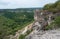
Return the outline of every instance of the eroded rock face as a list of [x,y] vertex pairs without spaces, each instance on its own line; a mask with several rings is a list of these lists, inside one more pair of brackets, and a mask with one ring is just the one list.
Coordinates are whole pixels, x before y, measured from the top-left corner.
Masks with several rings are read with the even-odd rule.
[[[35,20],[32,27],[33,30],[38,30],[38,31],[44,27],[47,26],[49,21],[47,20],[48,18],[47,19],[47,14],[44,14],[46,13],[39,11],[41,10],[36,9],[34,12],[34,20]],[[45,18],[46,18],[46,19],[45,20]]]
[[[37,9],[34,11],[34,20],[35,20],[32,27],[36,29],[36,28],[40,27],[39,28],[39,30],[44,28],[45,26],[49,25],[53,22],[54,18],[54,15],[56,15],[51,12],[45,11],[41,11]],[[38,25],[37,23],[38,21]],[[40,25],[41,26],[39,26],[39,25]]]
[[[26,37],[25,39],[59,39],[57,36],[60,36],[59,34],[60,34],[60,33],[58,34],[59,31],[56,30],[55,31],[54,30],[51,30],[51,31],[42,31],[43,28],[48,25],[50,25],[51,22],[52,22],[52,18],[51,17],[55,16],[52,13],[49,12],[41,12],[39,10],[37,10],[34,12],[34,19],[35,21],[34,21],[32,28],[34,31]],[[57,33],[57,36],[56,36]],[[54,33],[56,33],[54,34]],[[53,31],[54,31],[54,32]]]

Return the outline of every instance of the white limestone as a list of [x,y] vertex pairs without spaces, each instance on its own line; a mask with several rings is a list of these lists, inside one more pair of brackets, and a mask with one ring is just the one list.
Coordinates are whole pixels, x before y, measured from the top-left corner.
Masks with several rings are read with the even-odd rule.
[[60,39],[60,30],[50,30],[48,31],[44,31],[36,32],[36,31],[32,34],[30,34],[29,37],[28,35],[26,39],[30,39],[28,38],[31,37],[31,39]]

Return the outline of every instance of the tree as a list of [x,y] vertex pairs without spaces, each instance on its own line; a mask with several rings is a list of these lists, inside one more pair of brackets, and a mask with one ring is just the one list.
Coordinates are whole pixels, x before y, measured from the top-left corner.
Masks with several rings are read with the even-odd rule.
[[42,8],[45,10],[46,10],[56,13],[54,12],[59,12],[60,10],[60,0],[58,0],[58,1],[54,3],[47,4]]

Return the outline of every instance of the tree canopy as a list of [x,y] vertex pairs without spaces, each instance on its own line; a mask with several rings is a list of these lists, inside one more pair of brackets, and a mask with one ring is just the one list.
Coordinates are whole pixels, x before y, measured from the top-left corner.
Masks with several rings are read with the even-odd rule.
[[47,10],[53,12],[59,12],[60,10],[60,0],[58,0],[58,1],[54,3],[47,4],[42,8],[45,10]]
[[24,11],[26,12],[13,12],[6,10],[8,11],[2,12],[0,12],[0,39],[9,39],[5,36],[14,35],[17,30],[24,28],[24,27],[32,22],[33,22],[33,11],[29,13],[30,12]]

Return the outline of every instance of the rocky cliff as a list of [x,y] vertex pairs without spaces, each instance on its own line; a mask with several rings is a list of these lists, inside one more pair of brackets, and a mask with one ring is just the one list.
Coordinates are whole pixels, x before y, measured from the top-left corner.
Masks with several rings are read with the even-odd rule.
[[[60,33],[59,32],[60,32],[60,31],[56,30],[43,31],[46,26],[51,24],[52,22],[54,22],[54,20],[56,16],[59,16],[57,14],[54,14],[52,12],[48,12],[48,11],[41,11],[37,9],[34,11],[34,19],[35,20],[32,26],[33,32],[27,36],[27,35],[25,39],[59,39],[60,35],[59,35]],[[59,34],[58,33],[59,33]],[[59,36],[59,37],[58,36]]]

